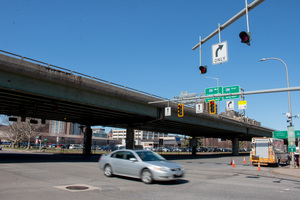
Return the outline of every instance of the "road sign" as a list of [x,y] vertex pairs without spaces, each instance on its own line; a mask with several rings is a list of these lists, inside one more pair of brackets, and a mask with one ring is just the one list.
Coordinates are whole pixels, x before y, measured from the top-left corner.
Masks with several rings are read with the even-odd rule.
[[[230,94],[239,93],[240,91],[240,86],[229,86],[227,87],[223,87],[223,94]],[[228,96],[222,97],[225,99],[229,99],[240,98],[240,96],[238,95],[231,95],[233,96]]]
[[273,131],[273,138],[283,139],[287,139],[288,137],[287,131]]
[[288,152],[296,152],[296,145],[288,145]]
[[295,133],[294,126],[288,126],[288,131],[287,129],[288,135],[288,146],[289,152],[294,152],[296,151],[295,140]]
[[196,109],[196,113],[203,113],[204,109],[203,108],[203,104],[201,103],[197,104],[195,104]]
[[227,111],[234,110],[234,101],[232,100],[228,101],[226,101],[226,109]]
[[247,101],[238,101],[238,106],[240,110],[248,109],[247,108]]
[[228,61],[228,54],[227,41],[213,45],[212,46],[212,63],[213,65],[223,63]]
[[[287,131],[273,131],[273,138],[283,139],[287,139],[288,138],[288,134]],[[295,130],[295,138],[300,138],[300,130]]]
[[295,138],[300,138],[300,130],[295,130]]
[[165,107],[165,116],[171,116],[171,107]]
[[[206,88],[205,91],[205,96],[209,96],[213,95],[222,94],[222,87],[215,87],[211,88]],[[206,98],[205,101],[207,103],[211,100],[212,100],[219,101],[217,100],[222,101],[223,99],[223,97],[213,97],[211,98]]]

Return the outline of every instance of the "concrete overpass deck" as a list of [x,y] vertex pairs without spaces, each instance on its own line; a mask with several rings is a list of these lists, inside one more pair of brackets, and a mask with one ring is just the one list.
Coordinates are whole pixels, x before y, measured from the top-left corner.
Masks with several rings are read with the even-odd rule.
[[155,104],[147,104],[150,102],[161,100],[159,97],[128,88],[102,81],[97,80],[92,77],[86,77],[82,75],[76,75],[71,71],[61,70],[64,68],[56,69],[51,65],[40,62],[30,62],[24,59],[24,57],[18,58],[14,55],[9,55],[0,54],[0,113],[11,116],[20,116],[44,119],[74,122],[84,125],[90,126],[97,125],[155,131],[169,133],[174,133],[195,136],[199,136],[223,138],[237,138],[240,140],[249,140],[255,136],[272,136],[272,129],[254,125],[216,115],[211,115],[204,113],[200,114],[196,114],[193,108],[185,107],[185,116],[181,118],[177,118],[177,103],[169,103],[172,108],[172,116],[168,117],[164,116],[164,111],[165,103]]

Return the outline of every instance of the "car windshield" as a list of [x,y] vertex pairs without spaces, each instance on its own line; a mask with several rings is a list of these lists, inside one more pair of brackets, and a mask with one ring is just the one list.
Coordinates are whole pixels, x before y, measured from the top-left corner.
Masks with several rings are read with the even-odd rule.
[[157,161],[166,160],[163,157],[158,154],[151,151],[138,151],[140,152],[136,152],[143,161]]

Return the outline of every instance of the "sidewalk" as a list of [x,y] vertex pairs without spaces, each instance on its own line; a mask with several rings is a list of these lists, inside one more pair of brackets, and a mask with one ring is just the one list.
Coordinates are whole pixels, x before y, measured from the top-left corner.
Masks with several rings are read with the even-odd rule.
[[284,167],[281,167],[277,169],[272,170],[272,172],[285,175],[296,177],[300,178],[300,168],[291,168],[288,166]]

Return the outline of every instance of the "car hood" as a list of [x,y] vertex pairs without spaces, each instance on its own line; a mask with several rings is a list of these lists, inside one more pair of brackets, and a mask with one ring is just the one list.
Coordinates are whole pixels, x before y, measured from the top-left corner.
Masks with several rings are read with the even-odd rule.
[[182,166],[180,164],[165,160],[166,161],[148,161],[147,163],[157,166],[162,167],[167,167],[171,169],[182,168]]

